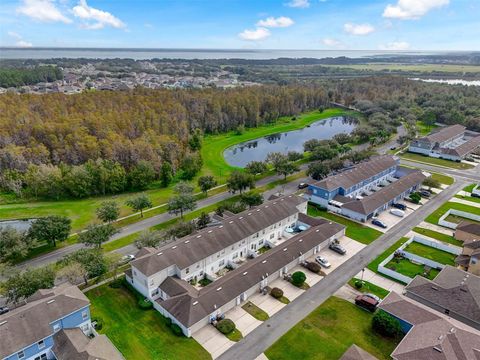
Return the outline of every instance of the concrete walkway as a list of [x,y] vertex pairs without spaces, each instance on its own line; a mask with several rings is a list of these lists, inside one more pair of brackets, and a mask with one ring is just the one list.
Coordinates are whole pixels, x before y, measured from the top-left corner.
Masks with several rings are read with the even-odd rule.
[[[363,276],[363,280],[369,282],[373,284],[381,287],[389,291],[394,291],[398,293],[402,293],[404,289],[405,285],[396,282],[390,279],[384,277],[380,274],[374,272],[367,268],[366,267]],[[362,273],[361,271],[354,277],[361,279],[362,277]]]
[[450,202],[460,203],[466,205],[473,207],[480,207],[480,203],[475,203],[477,202],[470,201],[467,199],[463,199],[455,197],[452,197],[450,200]]

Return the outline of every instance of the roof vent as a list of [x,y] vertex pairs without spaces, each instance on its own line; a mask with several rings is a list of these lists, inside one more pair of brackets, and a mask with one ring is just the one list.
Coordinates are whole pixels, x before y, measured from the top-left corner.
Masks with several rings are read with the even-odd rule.
[[436,286],[431,286],[431,287],[433,290],[437,290],[438,292],[438,288]]
[[450,334],[451,332],[452,334],[456,332],[456,330],[453,326],[450,330]]
[[238,218],[240,219],[239,220],[243,219],[243,216],[242,216]]
[[299,239],[299,242],[302,242],[303,240],[304,239]]
[[253,213],[249,213],[247,215],[249,216]]
[[172,247],[172,249],[176,249],[178,247],[176,245]]
[[220,287],[215,290],[218,291],[222,290],[222,289],[221,285]]
[[201,238],[201,235],[197,235],[196,238]]
[[264,265],[267,261],[268,260],[263,260],[262,262]]
[[187,244],[191,241],[187,240],[186,239],[185,244]]
[[319,232],[319,229],[317,229],[316,232]]
[[195,301],[191,304],[193,305],[197,305],[198,303],[198,301]]
[[231,224],[233,223],[233,220],[228,222]]
[[159,256],[163,254],[163,252],[160,252],[156,255]]
[[284,248],[283,251],[287,251],[287,248]]
[[208,230],[208,233],[212,233],[213,230]]
[[260,209],[255,210],[258,212],[260,212]]
[[436,346],[432,348],[438,352],[443,353],[443,350],[440,348]]
[[1,323],[0,321],[0,326],[7,324],[8,321],[2,321]]
[[272,203],[275,205],[278,203],[274,202]]
[[219,228],[223,228],[223,225],[220,225]]
[[51,304],[51,303],[55,302],[55,299],[53,299],[48,301],[47,300],[47,304]]
[[246,271],[242,274],[243,276],[247,275],[248,272]]
[[467,294],[468,290],[467,289],[462,287],[461,289],[460,287],[460,291],[466,292]]
[[266,205],[265,208],[268,208],[268,205]]

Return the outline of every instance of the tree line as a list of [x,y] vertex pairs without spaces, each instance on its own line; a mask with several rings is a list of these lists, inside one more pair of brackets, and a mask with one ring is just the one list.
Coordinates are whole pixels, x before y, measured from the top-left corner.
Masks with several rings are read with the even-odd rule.
[[42,82],[51,82],[63,79],[63,71],[59,67],[53,66],[36,66],[29,68],[0,68],[0,87],[5,88],[36,84]]

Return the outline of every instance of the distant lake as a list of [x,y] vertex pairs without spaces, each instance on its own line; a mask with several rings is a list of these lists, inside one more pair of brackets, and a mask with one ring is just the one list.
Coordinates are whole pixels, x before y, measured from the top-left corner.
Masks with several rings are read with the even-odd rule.
[[[435,83],[442,83],[452,85],[459,85],[476,86],[480,86],[480,80],[472,80],[452,79],[430,79],[412,78],[411,80],[426,82]],[[480,66],[479,69],[480,71]]]
[[318,121],[303,129],[269,135],[262,138],[240,143],[225,150],[224,157],[227,163],[233,166],[243,167],[252,160],[264,161],[269,153],[274,152],[286,153],[292,151],[303,152],[303,145],[307,140],[316,139],[330,139],[335,135],[341,133],[345,133],[349,134],[356,126],[356,119],[340,116],[325,119]]
[[0,221],[0,229],[3,228],[10,227],[14,228],[19,231],[25,231],[29,229],[31,227],[32,223],[35,219],[27,219],[25,220],[5,220]]

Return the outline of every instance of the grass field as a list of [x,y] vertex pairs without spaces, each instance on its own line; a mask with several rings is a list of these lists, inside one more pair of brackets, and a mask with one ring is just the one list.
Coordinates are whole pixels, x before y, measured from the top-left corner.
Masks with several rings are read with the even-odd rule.
[[418,136],[425,136],[429,134],[432,130],[438,127],[437,125],[427,125],[422,121],[417,121],[416,123],[416,127]]
[[389,291],[383,288],[371,283],[367,281],[363,281],[363,286],[359,289],[355,288],[355,283],[362,280],[357,278],[352,278],[348,283],[350,286],[358,290],[363,293],[370,293],[376,295],[382,299],[388,295]]
[[400,156],[404,159],[416,162],[420,162],[430,164],[436,166],[441,166],[449,168],[464,170],[473,168],[473,166],[465,163],[452,161],[436,158],[431,157],[420,154],[406,152]]
[[346,226],[346,236],[352,239],[360,242],[367,245],[374,241],[384,233],[377,230],[342,217],[328,212],[325,210],[321,210],[315,206],[309,205],[307,211],[308,215],[315,217],[323,217]]
[[435,173],[432,172],[431,175],[432,178],[438,181],[442,184],[447,185],[452,185],[454,182],[454,178],[451,177],[446,175]]
[[455,239],[454,237],[428,229],[417,227],[416,227],[412,230],[417,233],[437,240],[457,246],[462,247],[463,243],[464,242]]
[[[413,279],[417,275],[423,275],[424,271],[424,265],[416,264],[407,259],[401,259],[397,261],[393,259],[385,265],[385,267],[404,275]],[[439,271],[435,269],[431,269],[426,277],[431,280],[432,280],[438,275]]]
[[249,301],[243,305],[242,308],[244,310],[256,319],[260,321],[266,321],[269,317],[269,315],[263,310],[251,302]]
[[371,325],[372,314],[360,308],[345,300],[335,297],[331,297],[300,322],[291,329],[270,347],[264,354],[271,360],[313,359],[318,360],[337,360],[351,345],[355,344],[378,358],[382,360],[390,359],[390,355],[401,339],[393,339],[385,338],[373,332]]
[[181,336],[175,336],[167,326],[166,319],[158,312],[154,310],[141,310],[138,306],[135,297],[124,288],[114,289],[104,285],[85,293],[91,302],[91,309],[92,317],[100,317],[103,321],[103,327],[100,333],[106,334],[113,343],[122,353],[127,360],[135,360],[153,359],[158,360],[170,359],[174,360],[193,359],[211,359],[210,354],[197,343],[194,339]]
[[464,191],[471,193],[472,192],[474,188],[477,184],[473,183],[475,184],[471,184],[467,186],[464,189],[463,187],[463,191]]
[[403,237],[400,239],[395,243],[387,249],[367,266],[370,270],[376,272],[374,273],[378,273],[378,265],[390,255],[396,251],[399,247],[405,243],[408,239],[407,237]]
[[445,251],[428,246],[414,241],[409,244],[404,250],[411,253],[422,257],[428,259],[438,262],[445,265],[450,265],[455,266],[455,259],[456,255],[449,253]]
[[478,215],[480,215],[480,208],[466,205],[464,204],[451,202],[447,202],[442,205],[425,219],[426,222],[437,225],[440,218],[450,209],[454,209],[467,212]]

